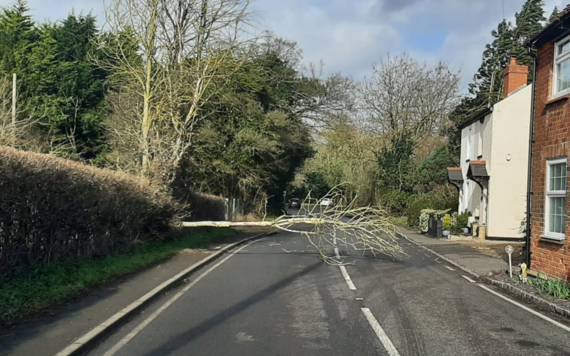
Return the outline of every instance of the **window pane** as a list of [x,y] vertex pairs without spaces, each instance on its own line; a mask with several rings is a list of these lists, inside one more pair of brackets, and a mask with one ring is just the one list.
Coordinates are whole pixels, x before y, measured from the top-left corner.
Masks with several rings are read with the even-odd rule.
[[558,45],[558,53],[559,55],[569,51],[570,49],[570,40],[563,42],[562,44]]
[[558,91],[561,91],[570,88],[570,59],[567,59],[562,62],[558,64],[558,74],[557,72],[558,79]]
[[566,191],[566,164],[563,163],[561,164],[550,165],[550,172],[549,189],[552,191]]
[[566,212],[566,197],[556,197],[554,198],[550,198],[549,231],[551,232],[565,234]]

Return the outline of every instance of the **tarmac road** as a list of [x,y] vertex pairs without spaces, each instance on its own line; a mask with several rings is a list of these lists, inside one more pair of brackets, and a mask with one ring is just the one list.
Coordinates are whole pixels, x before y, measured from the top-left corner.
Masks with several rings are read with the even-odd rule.
[[464,277],[465,273],[450,266],[403,240],[400,242],[410,257],[400,262],[389,258],[365,258],[353,251],[340,250],[355,265],[347,265],[344,272],[337,266],[324,265],[321,258],[303,236],[290,233],[281,233],[252,243],[228,255],[149,308],[92,351],[91,356],[234,355],[262,356],[275,355],[454,355],[570,355],[570,328],[567,321],[549,313],[524,309],[503,298]]

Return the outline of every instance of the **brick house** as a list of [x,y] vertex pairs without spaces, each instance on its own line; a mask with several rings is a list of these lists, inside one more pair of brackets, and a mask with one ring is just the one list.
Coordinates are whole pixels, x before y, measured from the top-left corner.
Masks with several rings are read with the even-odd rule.
[[530,214],[527,218],[527,244],[530,248],[530,258],[527,256],[531,269],[555,278],[570,279],[570,219],[566,218],[569,207],[568,192],[568,159],[570,152],[570,4],[539,34],[529,44],[535,56],[535,79],[533,132],[532,161],[530,173],[531,187],[529,192]]

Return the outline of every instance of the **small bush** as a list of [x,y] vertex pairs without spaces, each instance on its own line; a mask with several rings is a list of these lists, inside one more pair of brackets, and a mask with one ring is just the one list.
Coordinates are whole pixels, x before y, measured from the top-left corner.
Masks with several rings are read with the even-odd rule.
[[442,223],[443,223],[443,230],[449,231],[451,228],[451,216],[449,214],[445,214],[447,215],[444,215]]
[[456,221],[456,222],[452,227],[452,231],[455,233],[461,233],[463,228],[467,228],[469,224],[469,219],[471,215],[471,213],[467,211],[466,212],[462,214],[457,216]]
[[416,227],[420,226],[420,217],[422,210],[427,209],[434,209],[433,204],[431,196],[427,195],[422,195],[420,196],[413,196],[409,198],[408,203],[407,215],[408,217],[408,223],[410,227]]

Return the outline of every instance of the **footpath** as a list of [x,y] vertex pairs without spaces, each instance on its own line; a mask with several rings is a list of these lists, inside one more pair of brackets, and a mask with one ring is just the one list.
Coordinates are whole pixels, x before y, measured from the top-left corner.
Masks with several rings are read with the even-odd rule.
[[[509,266],[506,258],[497,257],[486,254],[466,243],[455,240],[436,239],[409,230],[404,228],[400,228],[401,235],[413,243],[438,255],[443,259],[469,273],[483,283],[495,286],[539,308],[570,318],[570,301],[562,300],[540,293],[533,286],[511,282],[507,274]],[[488,241],[481,244],[498,247],[503,250],[507,243],[519,247],[518,250],[515,246],[515,251],[520,250],[521,244],[500,242],[500,243]],[[513,275],[518,272],[517,262],[513,262]]]
[[159,289],[158,298],[166,293],[172,288],[158,288],[167,281],[171,280],[192,266],[199,266],[205,259],[212,258],[230,245],[262,235],[267,234],[268,230],[249,231],[224,240],[223,243],[214,244],[206,248],[187,250],[181,252],[171,258],[147,268],[142,271],[119,279],[92,290],[87,294],[70,301],[63,305],[50,309],[33,319],[7,330],[0,330],[0,355],[19,355],[50,356],[56,355],[97,327],[155,289]]
[[457,241],[432,238],[426,235],[420,234],[401,227],[401,232],[410,240],[421,246],[425,247],[443,256],[466,269],[479,276],[487,276],[491,273],[502,272],[508,270],[508,263],[500,257],[495,257],[485,254],[474,248]]

